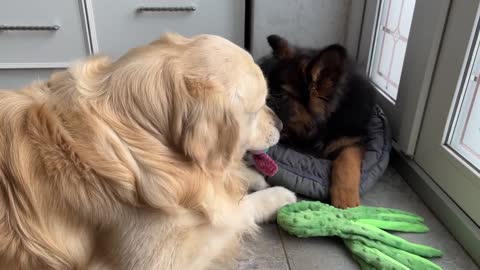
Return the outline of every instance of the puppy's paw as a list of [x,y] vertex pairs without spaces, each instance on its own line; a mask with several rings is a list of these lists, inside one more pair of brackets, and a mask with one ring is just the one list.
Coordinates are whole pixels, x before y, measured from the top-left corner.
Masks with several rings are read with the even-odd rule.
[[331,199],[331,204],[334,206],[338,208],[344,209],[349,208],[356,207],[360,205],[360,199],[359,190],[355,189],[345,188],[332,187],[330,191]]

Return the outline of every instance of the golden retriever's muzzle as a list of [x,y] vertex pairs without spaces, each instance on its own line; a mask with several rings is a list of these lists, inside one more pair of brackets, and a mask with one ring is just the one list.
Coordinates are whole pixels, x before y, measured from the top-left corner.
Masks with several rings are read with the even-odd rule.
[[281,132],[283,128],[283,124],[281,120],[277,117],[275,113],[273,113],[273,119],[275,128],[277,128],[279,132]]

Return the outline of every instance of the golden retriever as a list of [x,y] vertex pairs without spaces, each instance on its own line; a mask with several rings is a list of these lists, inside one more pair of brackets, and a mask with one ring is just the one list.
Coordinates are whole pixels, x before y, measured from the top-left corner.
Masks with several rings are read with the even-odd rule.
[[269,188],[247,195],[248,182],[262,179],[241,161],[245,151],[263,149],[276,144],[279,138],[279,121],[266,104],[267,86],[261,71],[247,52],[227,40],[216,36],[204,35],[188,38],[175,34],[168,34],[146,46],[133,49],[114,62],[102,57],[96,57],[77,63],[67,70],[53,74],[49,81],[35,83],[19,91],[0,91],[0,270],[64,269],[161,269],[231,269],[234,255],[242,235],[254,232],[258,223],[271,219],[280,207],[296,200],[293,193],[281,187]]

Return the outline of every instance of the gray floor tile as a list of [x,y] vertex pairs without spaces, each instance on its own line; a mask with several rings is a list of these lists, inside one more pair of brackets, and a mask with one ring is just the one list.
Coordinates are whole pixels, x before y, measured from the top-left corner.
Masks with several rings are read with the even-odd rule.
[[[252,255],[242,262],[240,270],[252,269],[285,270],[289,265],[291,270],[311,270],[316,269],[341,270],[359,269],[339,239],[333,238],[318,238],[300,239],[286,234],[272,225],[267,225],[264,231],[256,241],[248,243],[252,250]],[[402,237],[413,242],[432,246],[440,249],[445,253],[442,258],[432,260],[446,270],[475,270],[479,269],[452,236],[425,205],[394,169],[389,168],[378,184],[362,198],[362,205],[396,208],[416,213],[424,217],[426,223],[430,228],[430,232],[423,234],[398,234]]]
[[396,208],[412,212],[424,217],[425,222],[430,229],[430,232],[423,234],[397,234],[410,241],[435,247],[443,251],[445,255],[441,258],[432,260],[446,270],[464,270],[474,270],[479,269],[457,241],[453,237],[428,208],[394,169],[389,168],[380,182],[368,193],[362,199],[362,203],[366,205],[378,206]]
[[263,226],[262,230],[255,240],[247,240],[246,247],[238,263],[238,270],[250,270],[254,269],[265,270],[287,270],[289,269],[280,237],[279,232],[275,224],[270,224]]
[[324,269],[332,270],[349,269],[357,269],[356,263],[351,258],[347,251],[340,240],[336,238],[316,238],[300,239],[289,235],[282,231],[281,236],[284,243],[288,261],[292,270],[301,270]]

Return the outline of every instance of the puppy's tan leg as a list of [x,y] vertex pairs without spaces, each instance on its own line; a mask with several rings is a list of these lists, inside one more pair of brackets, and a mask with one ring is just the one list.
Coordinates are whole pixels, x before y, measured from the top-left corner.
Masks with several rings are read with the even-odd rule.
[[255,223],[262,223],[273,220],[278,210],[283,206],[287,204],[296,202],[296,198],[295,194],[291,191],[282,187],[272,187],[247,195],[243,202],[244,204],[244,211],[247,211],[248,216],[253,216]]
[[359,193],[361,173],[361,165],[364,151],[360,146],[352,145],[353,146],[348,146],[342,149],[338,156],[334,160],[332,166],[332,175],[330,191],[332,205],[339,208],[345,208],[354,207],[360,205],[360,197]]

